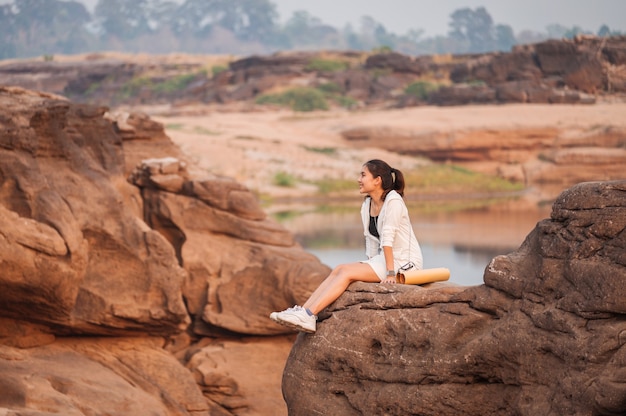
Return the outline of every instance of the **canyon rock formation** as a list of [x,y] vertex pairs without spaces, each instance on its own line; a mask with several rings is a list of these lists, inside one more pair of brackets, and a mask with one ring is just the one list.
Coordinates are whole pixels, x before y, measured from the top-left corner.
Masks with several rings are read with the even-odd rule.
[[[395,52],[371,53],[351,51],[299,52],[281,52],[268,56],[251,56],[229,61],[223,58],[219,63],[211,65],[211,57],[169,61],[155,57],[148,59],[100,54],[90,54],[77,61],[39,62],[33,60],[10,62],[0,65],[0,84],[13,85],[64,95],[78,102],[95,102],[105,105],[174,104],[178,106],[193,103],[214,104],[251,103],[262,94],[302,86],[320,88],[341,101],[350,102],[352,107],[377,107],[394,108],[419,105],[462,105],[476,103],[549,103],[590,104],[596,102],[597,98],[626,93],[626,57],[623,51],[626,40],[624,36],[609,37],[579,36],[574,39],[550,40],[534,44],[516,46],[509,52],[448,56],[407,56]],[[435,89],[426,94],[407,93],[407,87],[418,81],[425,82]],[[207,77],[207,70],[222,69]]]
[[516,251],[493,259],[485,270],[483,286],[462,287],[437,282],[427,287],[355,284],[321,315],[316,334],[299,334],[283,373],[283,392],[291,415],[329,414],[342,415],[380,414],[389,415],[536,415],[540,414],[577,415],[619,415],[626,411],[626,246],[626,180],[582,183],[562,193],[553,205],[551,218],[541,221]]
[[383,125],[347,128],[340,134],[354,147],[371,146],[409,155],[422,156],[437,162],[448,162],[488,174],[523,183],[528,186],[558,186],[562,189],[592,178],[599,180],[613,180],[623,178],[626,161],[626,129],[621,125],[600,125],[563,128],[557,125],[540,125],[515,128],[487,128],[459,129],[451,131],[435,131],[422,129],[417,121],[414,128],[387,126]]
[[[282,413],[285,405],[280,392],[284,360],[296,337],[268,319],[269,313],[302,302],[330,270],[296,243],[292,235],[265,214],[254,194],[236,181],[213,173],[193,174],[188,160],[166,135],[163,126],[143,114],[74,103],[54,94],[0,86],[0,375],[0,414],[30,415],[57,414],[253,415]],[[323,314],[316,336],[299,336],[283,377],[284,394],[292,414],[305,414],[325,402],[324,413],[343,414],[373,413],[402,414],[411,407],[425,414],[445,414],[455,408],[487,415],[514,409],[520,414],[619,414],[624,408],[623,343],[625,223],[624,181],[580,184],[563,194],[555,203],[552,219],[541,222],[516,253],[494,259],[485,272],[485,285],[469,288],[440,284],[426,288],[356,284]],[[614,148],[619,150],[622,136],[616,135]]]
[[[585,105],[623,100],[626,92],[626,36],[607,37],[579,36],[573,39],[550,40],[528,45],[519,45],[507,52],[452,56],[406,56],[395,52],[369,53],[355,51],[278,53],[267,56],[251,56],[228,60],[223,57],[146,57],[99,54],[47,62],[28,60],[0,63],[0,84],[18,86],[66,96],[77,102],[90,102],[113,107],[143,105],[160,114],[187,114],[206,113],[208,108],[217,108],[221,111],[261,110],[255,101],[264,94],[305,87],[323,92],[331,107],[342,101],[355,109],[391,109],[414,106],[444,106],[474,104],[509,104],[513,103]],[[374,146],[403,154],[424,157],[437,162],[450,162],[478,171],[533,186],[537,185],[562,189],[587,180],[610,180],[623,178],[621,166],[626,162],[626,132],[620,124],[585,126],[572,131],[556,125],[541,125],[530,128],[494,128],[447,132],[422,129],[417,119],[414,128],[406,129],[384,125],[344,129],[342,135],[356,146]],[[421,83],[424,90],[421,94],[409,93],[410,87]],[[208,75],[208,68],[222,70]]]
[[[317,258],[303,250],[283,227],[265,215],[253,193],[230,179],[213,176],[196,178],[189,175],[182,155],[165,134],[161,125],[140,114],[108,113],[106,108],[74,104],[61,97],[12,87],[0,87],[0,382],[0,411],[12,414],[198,414],[257,414],[270,411],[257,408],[261,398],[279,389],[278,381],[263,388],[264,375],[247,393],[231,374],[239,355],[255,356],[254,335],[282,335],[289,331],[266,318],[270,312],[302,302],[329,270]],[[261,340],[259,350],[266,353],[260,361],[276,362]],[[276,350],[290,347],[290,340],[277,337]]]

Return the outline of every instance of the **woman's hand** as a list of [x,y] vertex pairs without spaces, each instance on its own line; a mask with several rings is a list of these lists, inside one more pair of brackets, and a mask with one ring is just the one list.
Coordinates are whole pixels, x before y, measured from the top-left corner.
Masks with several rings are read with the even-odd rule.
[[385,279],[381,281],[381,283],[392,284],[396,284],[396,274],[393,261],[393,250],[391,246],[383,246],[383,251],[386,265],[387,269],[387,274]]

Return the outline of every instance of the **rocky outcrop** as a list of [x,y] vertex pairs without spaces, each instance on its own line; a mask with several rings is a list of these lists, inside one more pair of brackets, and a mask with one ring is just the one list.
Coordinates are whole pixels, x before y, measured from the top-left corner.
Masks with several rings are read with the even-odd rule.
[[624,37],[604,38],[581,36],[571,40],[550,40],[532,45],[517,46],[509,53],[499,53],[476,56],[457,65],[450,71],[450,77],[453,82],[453,86],[442,88],[430,96],[431,104],[447,105],[492,102],[507,103],[515,102],[528,103],[574,103],[589,104],[595,102],[597,94],[626,92],[626,64],[620,51],[626,41]]
[[[535,44],[515,46],[511,51],[473,55],[411,57],[394,52],[368,54],[354,51],[282,52],[267,56],[251,56],[232,61],[225,70],[209,75],[198,59],[172,64],[155,58],[143,63],[132,57],[113,59],[94,54],[79,62],[12,62],[0,66],[0,84],[21,86],[63,95],[79,102],[96,102],[106,105],[170,104],[183,105],[196,103],[215,104],[253,103],[260,95],[297,87],[320,88],[332,101],[355,107],[380,107],[393,108],[420,105],[454,105],[500,103],[543,103],[594,104],[599,97],[626,93],[626,63],[623,54],[626,37],[620,36],[608,38],[581,36],[571,40],[551,40]],[[407,88],[418,81],[428,85],[428,91],[421,93],[410,92]]]
[[495,128],[449,131],[429,131],[379,126],[350,128],[341,133],[346,140],[356,146],[370,146],[406,154],[425,157],[438,162],[451,162],[479,171],[522,183],[528,186],[538,185],[568,187],[582,181],[623,179],[626,160],[626,130],[620,126],[594,126],[590,129],[562,129],[558,126],[543,126],[539,123],[536,127],[516,128]]
[[4,112],[0,149],[1,167],[0,222],[2,226],[2,247],[1,254],[3,315],[18,318],[32,316],[33,320],[55,325],[59,332],[89,333],[95,335],[132,334],[136,331],[165,335],[181,331],[189,324],[189,318],[183,303],[181,288],[185,278],[184,271],[172,256],[172,249],[163,236],[143,224],[132,209],[126,209],[124,194],[137,202],[140,194],[124,180],[124,161],[122,139],[114,132],[114,126],[103,118],[104,109],[70,105],[68,101],[20,90],[2,89],[0,98]]
[[[573,40],[552,40],[536,44],[516,47],[511,52],[455,57],[451,61],[437,60],[430,56],[412,57],[393,52],[369,55],[362,65],[353,62],[344,70],[325,71],[312,69],[310,63],[316,59],[337,59],[347,61],[354,56],[305,55],[260,57],[248,58],[232,63],[228,71],[198,87],[198,91],[204,91],[203,99],[206,103],[215,101],[224,103],[236,100],[250,100],[262,93],[294,82],[314,86],[329,82],[336,86],[336,91],[342,95],[358,100],[367,106],[385,103],[395,107],[420,104],[451,105],[502,103],[565,103],[594,104],[598,94],[626,92],[625,64],[619,52],[626,42],[624,37],[607,38],[579,37]],[[443,82],[448,78],[451,82],[421,98],[405,93],[410,84],[432,74]]]
[[88,57],[83,60],[62,62],[50,61],[45,62],[28,60],[10,62],[0,66],[0,85],[18,86],[26,89],[42,91],[58,94],[69,97],[79,95],[83,97],[83,102],[90,99],[90,92],[95,90],[94,86],[100,86],[99,96],[101,97],[100,102],[111,104],[116,93],[121,93],[123,86],[135,76],[141,73],[141,66],[125,60],[95,56]]
[[577,415],[619,415],[626,409],[626,379],[624,372],[626,351],[626,180],[610,182],[582,183],[562,193],[554,204],[551,217],[539,223],[517,251],[494,258],[485,270],[484,285],[467,288],[437,283],[427,287],[354,284],[321,316],[316,334],[299,334],[283,373],[283,392],[291,415],[329,414],[444,415],[560,414]]
[[313,282],[318,281],[328,273],[328,268],[320,264],[318,259],[296,244],[292,235],[276,222],[268,220],[255,195],[246,188],[229,178],[211,177],[200,180],[190,179],[177,159],[147,159],[134,170],[129,180],[141,190],[144,209],[144,219],[150,227],[165,237],[173,248],[180,263],[190,275],[183,286],[183,294],[189,313],[198,318],[194,325],[194,332],[199,335],[212,336],[215,327],[242,334],[268,335],[289,332],[267,320],[268,311],[280,309],[280,305],[295,303],[313,289]]
[[[283,414],[279,375],[294,337],[266,318],[269,312],[302,302],[329,270],[295,243],[291,235],[266,216],[250,191],[231,179],[212,174],[195,177],[182,154],[164,133],[163,126],[143,114],[108,111],[105,107],[74,104],[59,96],[5,87],[0,89],[0,352],[0,412],[20,414],[51,413],[61,414],[124,413],[171,415]],[[322,315],[319,335],[299,338],[292,354],[308,357],[300,363],[293,358],[284,374],[285,395],[294,414],[304,414],[326,400],[326,409],[344,415],[354,411],[344,405],[366,407],[375,413],[401,414],[417,402],[425,414],[446,414],[445,409],[482,410],[493,415],[503,408],[518,409],[520,414],[545,413],[546,408],[564,414],[591,409],[598,414],[617,414],[624,402],[620,376],[621,324],[624,263],[624,183],[585,184],[571,189],[556,202],[552,220],[542,222],[515,254],[493,260],[485,275],[486,286],[471,288],[435,285],[427,289],[356,284]],[[300,382],[328,377],[329,397],[323,383],[293,395]],[[559,160],[586,157],[573,151],[549,157]],[[293,365],[317,364],[315,371],[298,366],[300,379],[293,378]],[[352,330],[336,327],[348,313]],[[319,343],[313,353],[302,347],[312,340]],[[356,379],[368,392],[347,384]],[[555,399],[553,408],[546,407],[549,392]],[[607,140],[589,137],[588,145]],[[371,361],[380,367],[358,367]],[[549,379],[545,367],[558,376]],[[325,356],[329,351],[346,355]]]
[[[329,270],[316,258],[303,250],[286,230],[265,215],[251,191],[227,178],[212,176],[197,178],[189,174],[179,151],[163,132],[163,126],[140,114],[109,113],[106,108],[75,104],[59,96],[6,87],[0,89],[0,373],[0,410],[22,414],[47,411],[59,414],[93,414],[98,413],[178,415],[275,413],[277,404],[261,410],[258,405],[279,386],[263,380],[244,389],[230,374],[237,352],[255,356],[254,348],[239,346],[235,340],[256,341],[249,335],[281,335],[287,331],[266,318],[269,312],[302,302]],[[286,341],[278,336],[276,354],[268,360],[279,366]],[[222,336],[232,342],[220,344]]]
[[[179,363],[173,355],[164,350],[162,340],[153,338],[107,338],[67,337],[45,344],[25,345],[0,345],[0,369],[2,373],[0,400],[0,409],[6,414],[18,415],[37,414],[75,415],[100,414],[209,415],[218,413],[218,406],[210,406],[189,371]],[[2,319],[2,341],[14,339],[16,334],[10,331],[16,327]]]

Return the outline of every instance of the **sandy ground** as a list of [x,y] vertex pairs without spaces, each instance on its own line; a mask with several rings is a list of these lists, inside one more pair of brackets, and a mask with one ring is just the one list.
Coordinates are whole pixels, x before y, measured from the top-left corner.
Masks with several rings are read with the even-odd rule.
[[[582,132],[592,127],[605,126],[626,126],[626,103],[604,103],[593,105],[516,105],[444,107],[424,107],[390,110],[349,112],[345,111],[302,113],[287,111],[225,111],[208,107],[188,109],[176,109],[177,115],[169,108],[147,108],[141,109],[165,125],[167,133],[191,159],[193,172],[200,175],[207,172],[231,177],[260,193],[275,196],[305,196],[315,192],[315,188],[306,182],[326,178],[356,179],[363,162],[373,158],[382,158],[398,169],[411,169],[430,162],[420,158],[400,155],[374,148],[356,147],[342,139],[340,131],[361,126],[375,126],[407,129],[416,132],[539,127],[552,126],[564,131]],[[297,186],[291,188],[274,186],[276,174],[285,173],[297,179]]]

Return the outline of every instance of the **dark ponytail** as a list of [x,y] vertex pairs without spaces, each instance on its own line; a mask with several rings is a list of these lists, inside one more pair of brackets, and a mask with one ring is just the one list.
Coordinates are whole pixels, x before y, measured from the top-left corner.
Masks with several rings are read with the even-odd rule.
[[379,177],[381,178],[383,191],[382,199],[384,200],[389,191],[394,190],[403,197],[404,195],[405,181],[402,172],[389,166],[386,162],[378,159],[368,161],[364,164],[367,168],[374,178]]

